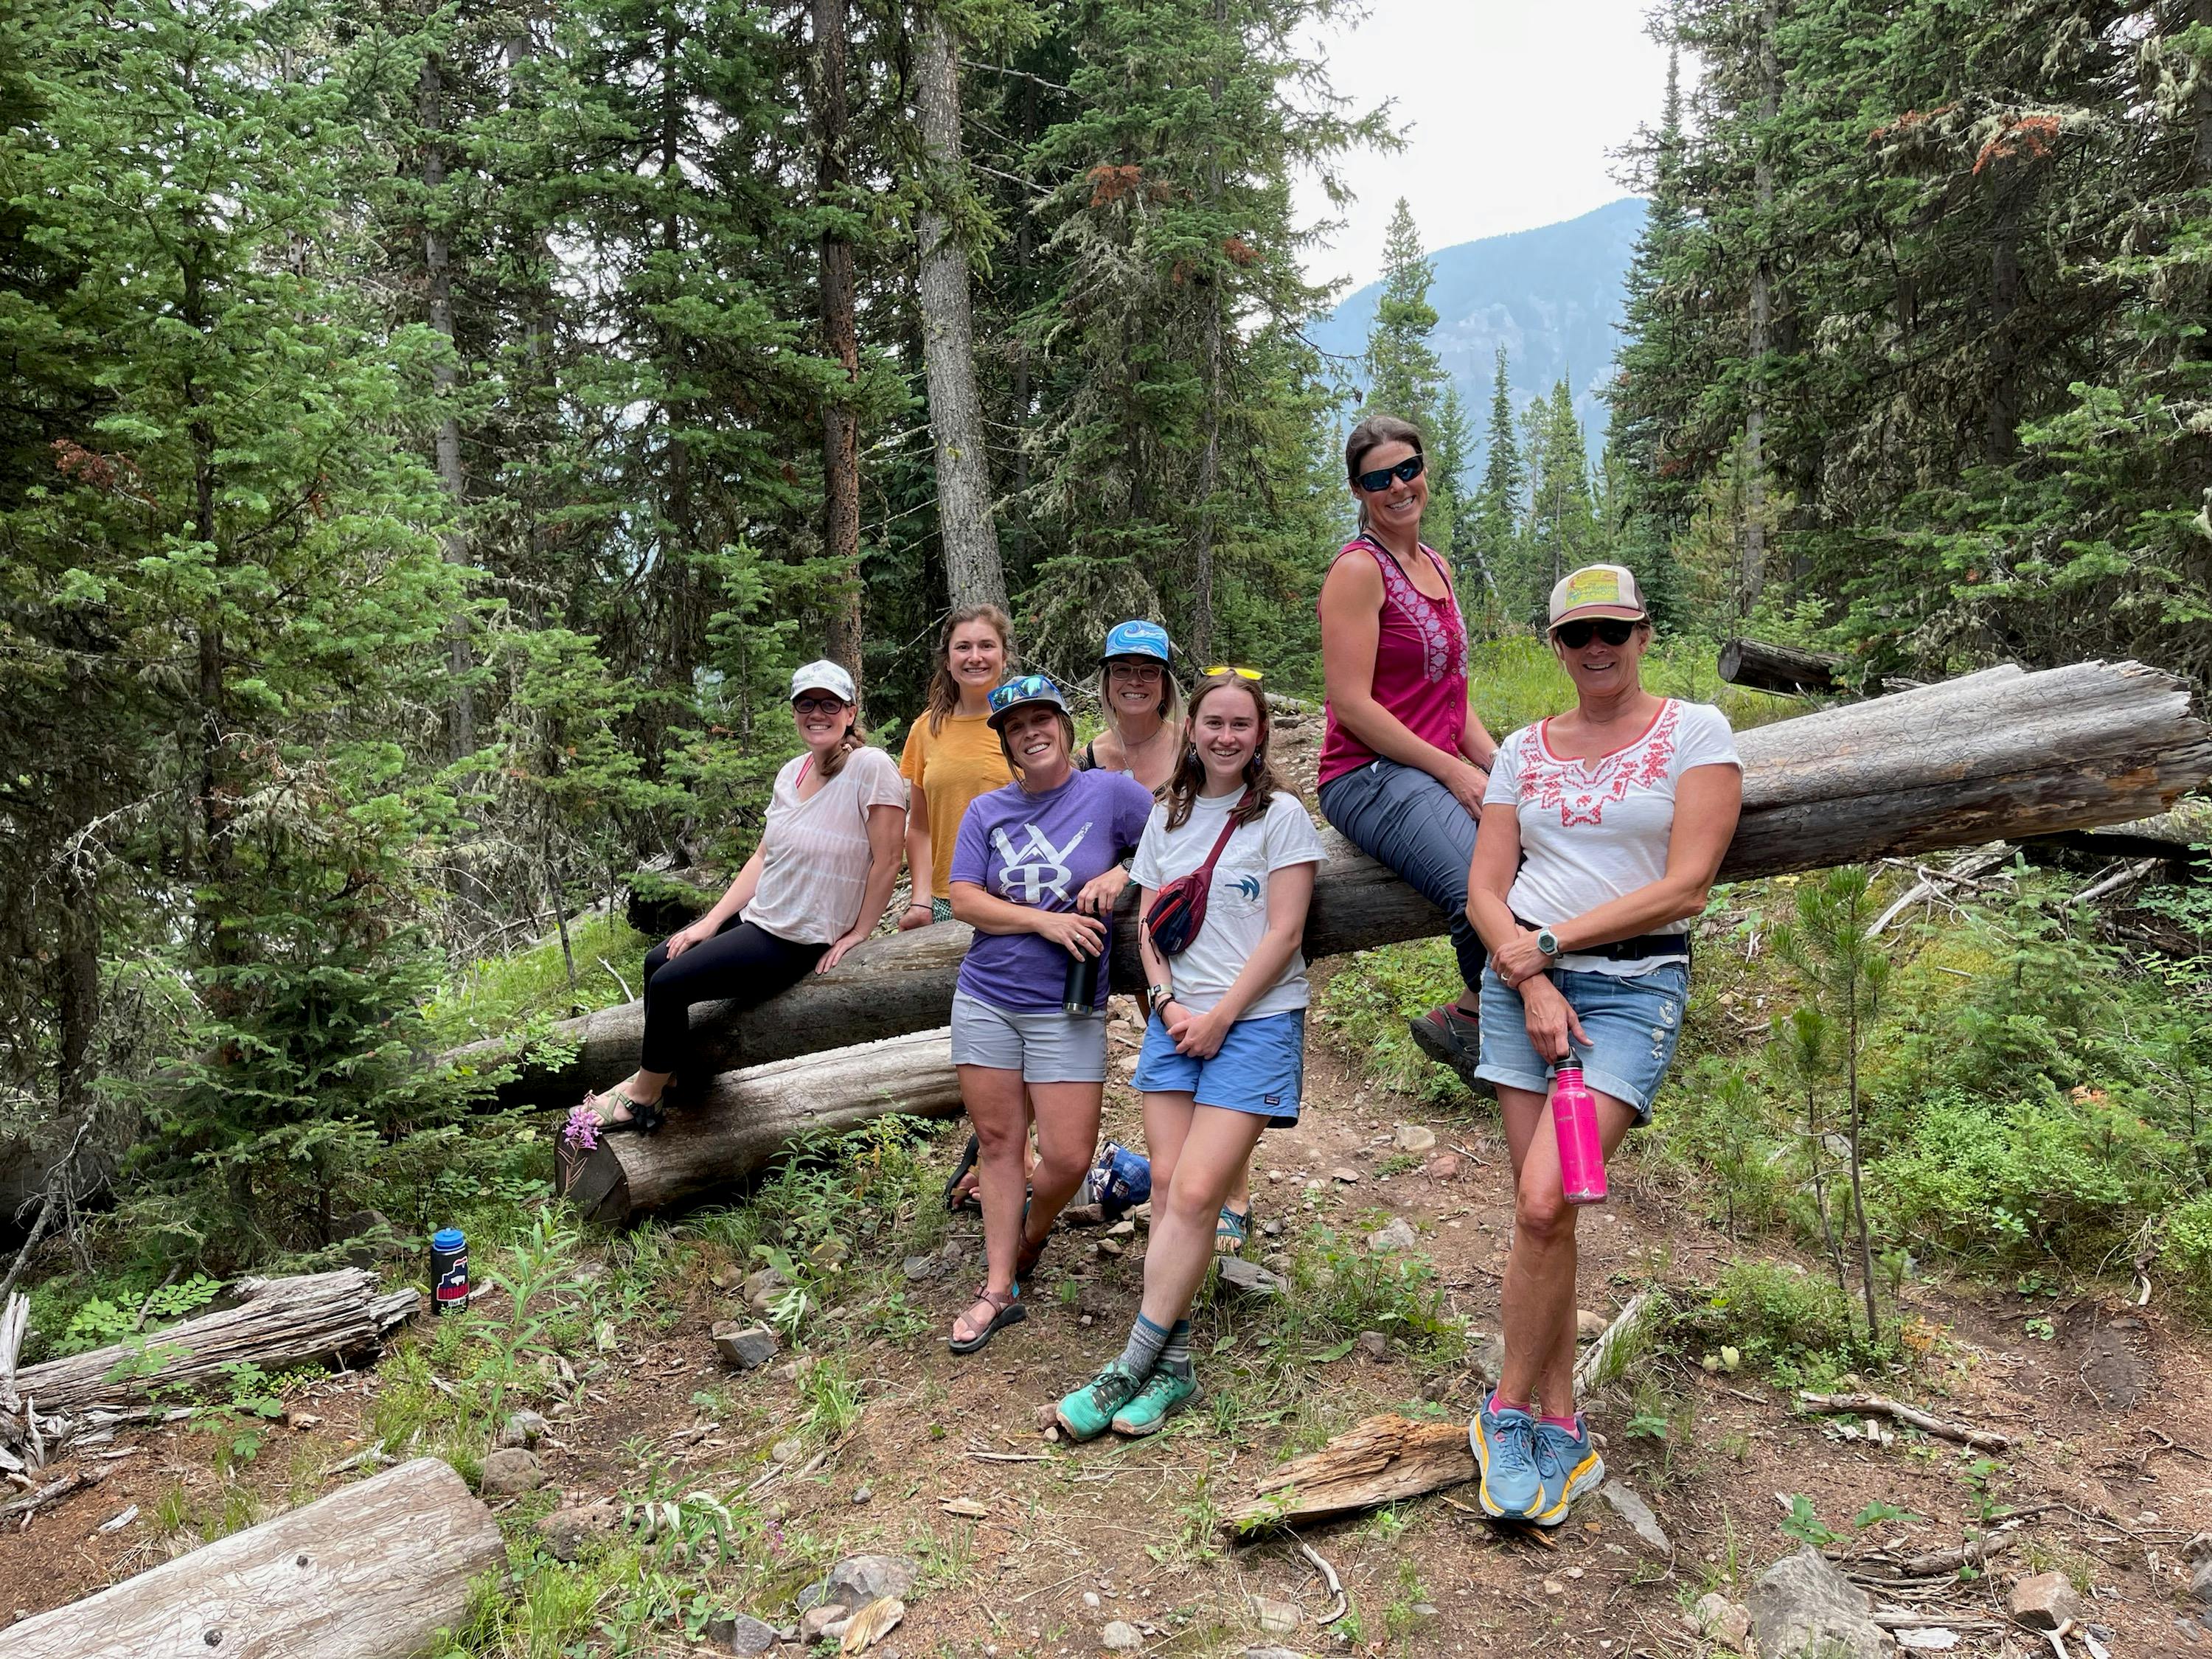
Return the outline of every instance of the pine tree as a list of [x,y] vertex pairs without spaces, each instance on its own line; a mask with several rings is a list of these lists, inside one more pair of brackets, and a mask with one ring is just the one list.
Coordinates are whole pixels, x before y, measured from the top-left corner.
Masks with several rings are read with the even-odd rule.
[[1529,614],[1540,617],[1548,589],[1566,573],[1600,556],[1602,546],[1591,488],[1586,441],[1567,379],[1561,377],[1548,398],[1530,406],[1525,425],[1530,478],[1528,511],[1522,538],[1530,555],[1523,562],[1526,584],[1518,599]]
[[1368,389],[1360,416],[1387,414],[1413,422],[1427,437],[1430,504],[1423,521],[1423,538],[1447,556],[1453,554],[1462,523],[1471,517],[1462,503],[1464,465],[1469,444],[1465,416],[1431,337],[1439,319],[1427,296],[1434,277],[1407,203],[1401,198],[1384,234],[1382,283],[1364,361]]
[[1485,462],[1482,480],[1474,504],[1473,532],[1492,583],[1492,601],[1504,608],[1509,618],[1515,614],[1511,603],[1525,592],[1519,536],[1526,482],[1510,388],[1508,353],[1502,343],[1496,349],[1492,388],[1485,438]]

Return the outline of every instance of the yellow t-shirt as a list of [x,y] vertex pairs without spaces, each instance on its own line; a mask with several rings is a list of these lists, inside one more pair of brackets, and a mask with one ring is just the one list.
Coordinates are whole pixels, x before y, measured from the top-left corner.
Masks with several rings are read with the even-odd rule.
[[900,763],[900,773],[925,795],[933,853],[932,896],[939,899],[949,898],[950,871],[959,827],[967,806],[976,798],[1013,781],[988,715],[948,715],[937,732],[931,732],[928,715],[917,716],[907,737]]

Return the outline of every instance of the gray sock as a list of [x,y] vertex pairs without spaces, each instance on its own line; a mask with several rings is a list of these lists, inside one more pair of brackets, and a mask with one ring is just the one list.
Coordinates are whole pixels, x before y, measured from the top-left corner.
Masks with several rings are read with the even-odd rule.
[[1188,1318],[1178,1320],[1166,1336],[1158,1353],[1158,1367],[1183,1380],[1188,1380],[1194,1375],[1190,1347],[1191,1328]]
[[[1141,1380],[1149,1375],[1172,1334],[1149,1320],[1139,1312],[1133,1327],[1127,1345],[1115,1363],[1133,1376]],[[1179,1322],[1176,1329],[1187,1332],[1187,1323]]]

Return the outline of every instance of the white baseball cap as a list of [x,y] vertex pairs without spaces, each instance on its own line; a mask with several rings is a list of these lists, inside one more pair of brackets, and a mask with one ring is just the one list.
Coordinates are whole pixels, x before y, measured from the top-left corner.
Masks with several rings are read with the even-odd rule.
[[1548,627],[1578,618],[1590,617],[1642,620],[1647,614],[1634,574],[1625,567],[1614,564],[1594,564],[1571,572],[1553,586],[1549,599]]
[[788,699],[794,701],[804,692],[810,690],[830,692],[848,704],[856,702],[856,688],[851,674],[839,664],[827,659],[820,659],[800,667],[793,673]]

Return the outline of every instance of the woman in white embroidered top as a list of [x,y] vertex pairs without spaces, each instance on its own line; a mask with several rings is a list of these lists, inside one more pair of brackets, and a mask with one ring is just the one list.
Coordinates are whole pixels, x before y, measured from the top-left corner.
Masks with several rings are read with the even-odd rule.
[[681,1070],[693,1004],[728,999],[747,1007],[757,1006],[814,971],[824,971],[868,935],[883,915],[901,863],[906,825],[907,784],[890,757],[869,744],[858,722],[855,683],[840,665],[822,659],[795,671],[789,690],[795,725],[806,750],[782,766],[775,781],[760,842],[724,896],[707,914],[653,949],[645,959],[644,1020],[640,1069],[585,1103],[604,1129],[652,1133],[660,1127],[672,1075]]
[[1689,924],[1701,912],[1737,823],[1741,769],[1725,718],[1716,708],[1658,696],[1643,689],[1638,669],[1652,631],[1634,576],[1622,566],[1595,565],[1571,573],[1553,588],[1549,608],[1550,643],[1577,688],[1574,709],[1516,732],[1498,747],[1470,871],[1468,915],[1491,955],[1481,981],[1480,1076],[1496,1085],[1516,1181],[1515,1237],[1500,1297],[1505,1348],[1498,1384],[1469,1426],[1489,1514],[1557,1526],[1577,1496],[1601,1483],[1604,1471],[1574,1406],[1576,1214],[1565,1200],[1547,1087],[1554,1065],[1577,1062],[1595,1101],[1601,1142],[1609,1157],[1633,1125],[1644,1122],[1674,1051],[1688,988]]

